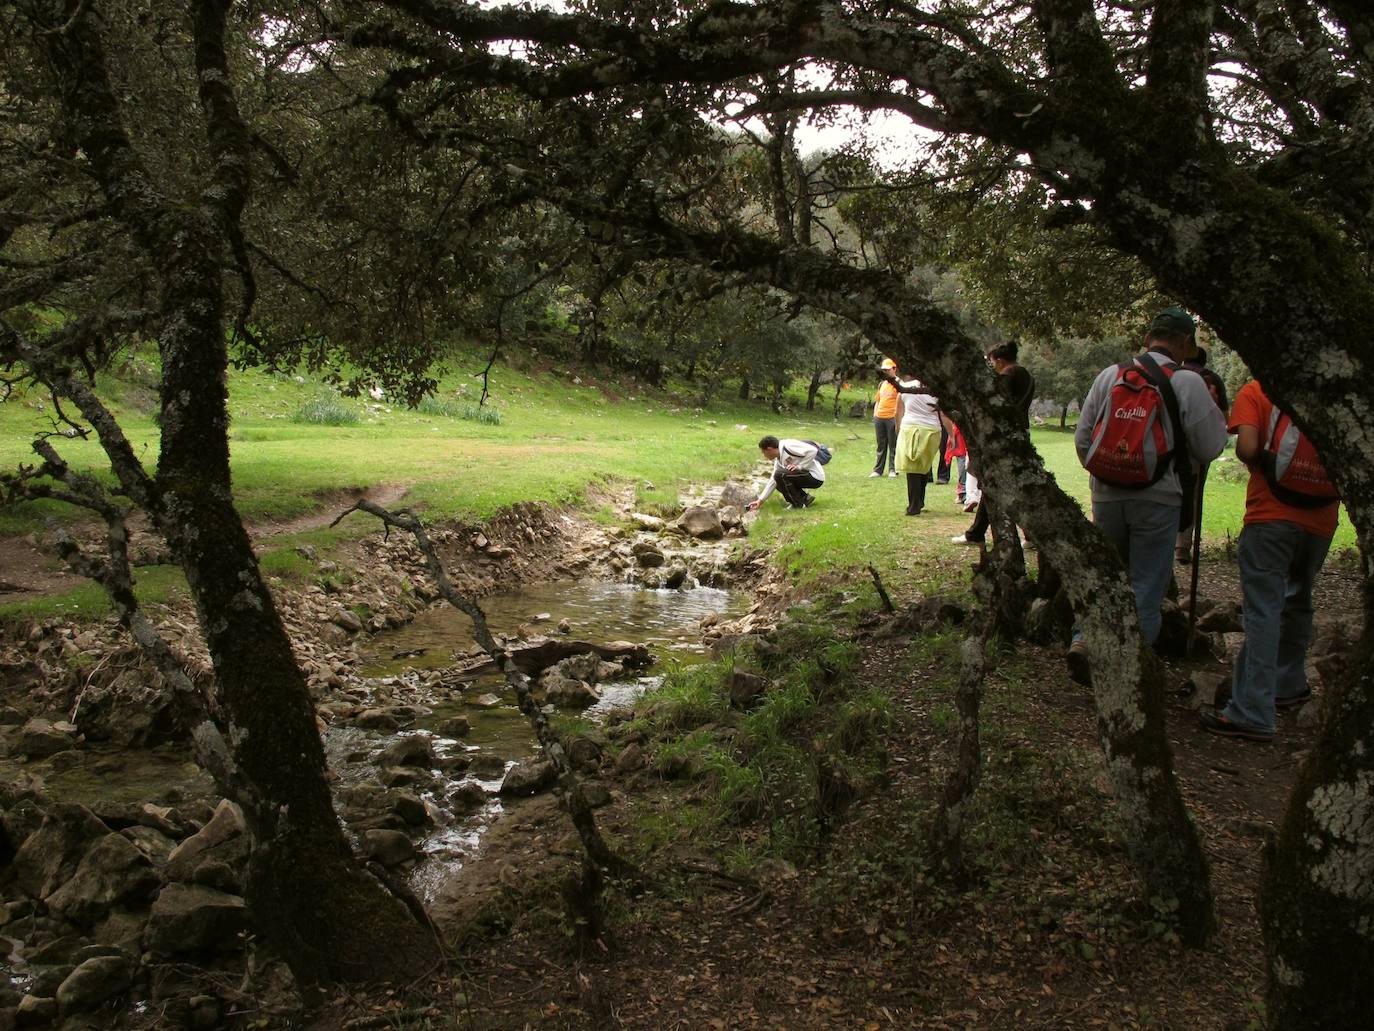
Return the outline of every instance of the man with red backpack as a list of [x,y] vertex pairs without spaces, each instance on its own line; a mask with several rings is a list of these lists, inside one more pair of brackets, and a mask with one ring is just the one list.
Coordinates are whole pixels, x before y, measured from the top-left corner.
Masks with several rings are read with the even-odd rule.
[[1203,730],[1216,734],[1265,742],[1273,738],[1276,710],[1297,707],[1312,697],[1304,668],[1313,620],[1312,589],[1337,525],[1339,498],[1312,446],[1287,415],[1269,400],[1258,382],[1252,381],[1239,390],[1232,409],[1230,430],[1237,434],[1236,456],[1250,468],[1243,530],[1239,542],[1238,555],[1243,602],[1245,639],[1233,670],[1231,699],[1222,710],[1202,709],[1198,716]]
[[[1074,439],[1081,462],[1091,475],[1092,519],[1126,564],[1143,636],[1152,645],[1161,629],[1161,606],[1173,573],[1173,552],[1185,490],[1181,478],[1190,476],[1192,463],[1207,464],[1221,453],[1227,438],[1226,423],[1200,375],[1180,366],[1195,352],[1195,321],[1179,307],[1167,307],[1154,318],[1144,336],[1145,352],[1128,361],[1106,368],[1097,376],[1082,406]],[[1088,683],[1090,675],[1086,648],[1076,636],[1066,656],[1073,679]]]

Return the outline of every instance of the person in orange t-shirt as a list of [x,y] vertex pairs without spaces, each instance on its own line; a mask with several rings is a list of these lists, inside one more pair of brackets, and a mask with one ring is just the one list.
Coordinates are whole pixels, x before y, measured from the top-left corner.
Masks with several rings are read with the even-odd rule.
[[[897,429],[898,391],[890,380],[884,378],[880,384],[874,398],[874,425],[876,444],[876,464],[869,478],[882,476],[885,465],[889,476],[895,477]],[[894,378],[897,374],[897,365],[893,359],[884,357],[879,368],[887,371]]]
[[1313,628],[1312,587],[1326,556],[1337,525],[1339,501],[1290,503],[1277,495],[1265,471],[1275,407],[1254,380],[1239,390],[1231,409],[1229,430],[1237,435],[1236,456],[1250,468],[1244,523],[1238,554],[1243,603],[1245,640],[1233,669],[1231,699],[1222,710],[1202,709],[1198,717],[1203,730],[1216,734],[1269,742],[1274,735],[1276,710],[1297,707],[1311,698],[1304,663]]

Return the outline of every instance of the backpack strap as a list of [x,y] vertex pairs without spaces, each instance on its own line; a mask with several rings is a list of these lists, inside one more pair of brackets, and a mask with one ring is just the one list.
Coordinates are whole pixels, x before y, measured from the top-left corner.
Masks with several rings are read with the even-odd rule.
[[1184,473],[1185,466],[1189,469],[1187,440],[1184,432],[1178,400],[1169,375],[1165,374],[1156,361],[1147,352],[1138,356],[1136,363],[1143,371],[1145,375],[1158,389],[1162,397],[1175,433],[1174,450],[1176,456],[1175,463],[1181,477],[1188,474]]

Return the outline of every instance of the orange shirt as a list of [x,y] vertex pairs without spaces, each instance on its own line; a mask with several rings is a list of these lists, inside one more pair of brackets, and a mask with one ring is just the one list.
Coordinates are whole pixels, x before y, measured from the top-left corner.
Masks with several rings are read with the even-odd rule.
[[[1280,500],[1273,494],[1263,473],[1252,468],[1247,486],[1245,524],[1269,521],[1284,521],[1291,522],[1316,535],[1329,538],[1334,534],[1338,519],[1339,501],[1317,508],[1304,508],[1290,505]],[[1270,415],[1274,406],[1264,393],[1258,381],[1250,381],[1238,393],[1231,408],[1229,430],[1234,434],[1242,426],[1253,426],[1259,431],[1261,448],[1265,443]]]
[[874,418],[894,418],[896,415],[899,393],[891,383],[884,381],[879,387],[874,400]]

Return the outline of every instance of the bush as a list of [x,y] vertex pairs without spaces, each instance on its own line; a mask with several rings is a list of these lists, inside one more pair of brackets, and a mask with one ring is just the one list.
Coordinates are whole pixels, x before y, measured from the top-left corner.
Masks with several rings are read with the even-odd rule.
[[332,391],[321,393],[301,405],[290,418],[293,422],[306,424],[335,426],[356,424],[359,420],[358,413],[344,404],[338,394]]
[[485,425],[499,425],[501,421],[501,413],[494,408],[469,402],[442,398],[427,394],[416,407],[417,412],[428,415],[462,419]]

